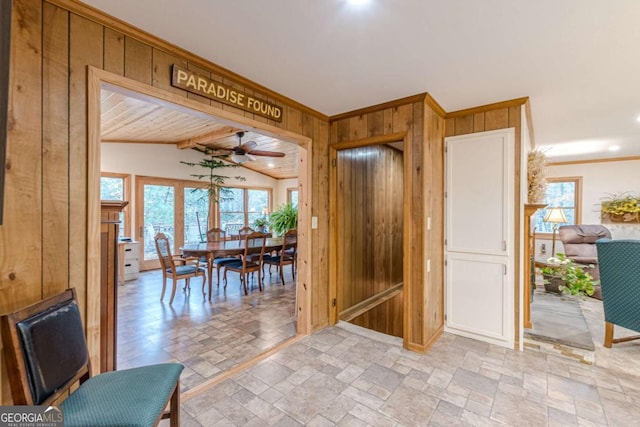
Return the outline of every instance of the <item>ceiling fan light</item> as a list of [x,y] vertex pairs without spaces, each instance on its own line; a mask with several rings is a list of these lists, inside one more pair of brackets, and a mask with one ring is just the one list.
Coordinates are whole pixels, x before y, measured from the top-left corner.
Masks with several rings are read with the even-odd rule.
[[239,164],[243,163],[249,160],[249,159],[246,155],[242,154],[237,154],[235,153],[231,155],[231,159],[235,162]]

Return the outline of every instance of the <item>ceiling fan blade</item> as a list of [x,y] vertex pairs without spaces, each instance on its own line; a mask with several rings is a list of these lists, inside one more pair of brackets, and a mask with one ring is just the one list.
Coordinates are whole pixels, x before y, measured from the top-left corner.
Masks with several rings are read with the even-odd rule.
[[257,143],[254,141],[248,141],[246,142],[241,144],[239,147],[241,149],[246,153],[251,151],[257,147]]
[[255,161],[257,160],[256,157],[248,153],[246,154],[245,154],[247,158],[251,161]]
[[268,151],[257,150],[253,150],[248,153],[255,156],[274,157],[285,157],[285,153],[280,152]]

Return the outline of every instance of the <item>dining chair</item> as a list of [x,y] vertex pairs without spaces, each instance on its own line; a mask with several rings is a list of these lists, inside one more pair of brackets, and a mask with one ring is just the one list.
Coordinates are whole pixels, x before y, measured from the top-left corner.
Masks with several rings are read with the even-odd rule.
[[[217,276],[217,285],[219,288],[220,278],[220,270],[228,263],[237,261],[240,259],[237,257],[217,257],[211,260],[213,268],[216,268]],[[217,242],[226,241],[226,232],[219,228],[211,228],[207,233],[207,242]]]
[[251,228],[252,227],[246,226],[239,229],[237,235],[238,233],[238,238],[241,240],[245,238],[248,235],[255,232],[256,231]]
[[238,230],[242,228],[245,224],[226,224],[225,228],[226,234],[227,237],[232,238],[234,237],[231,237],[238,234]]
[[[5,362],[7,367],[5,380],[9,384],[14,405],[40,405],[63,414],[65,427],[120,426],[155,426],[164,418],[170,418],[170,426],[178,426],[180,413],[180,394],[179,379],[184,366],[178,363],[167,363],[144,366],[110,372],[92,376],[88,349],[75,289],[73,288],[1,317],[0,324]],[[164,411],[169,403],[169,412]]]
[[[258,275],[258,282],[259,290],[262,291],[262,285],[261,264],[264,253],[267,235],[260,232],[254,232],[244,237],[244,249],[242,259],[232,262],[226,264],[224,270],[224,287],[226,290],[227,282],[227,272],[230,271],[239,273],[241,281],[243,285],[245,295],[248,295],[247,283],[249,273],[253,273],[257,271]],[[253,253],[258,254],[257,262],[249,260],[249,255]]]
[[276,255],[265,255],[262,260],[262,265],[263,275],[264,277],[264,265],[269,265],[269,273],[271,276],[271,267],[274,266],[279,269],[280,277],[283,286],[285,285],[284,274],[283,272],[286,265],[291,265],[293,279],[295,282],[295,264],[296,254],[297,234],[297,230],[293,229],[286,232],[283,237],[282,247]]
[[162,301],[165,294],[167,279],[171,277],[173,284],[172,291],[169,303],[171,305],[175,296],[177,281],[183,279],[185,280],[185,292],[190,289],[190,278],[200,276],[202,277],[202,291],[205,296],[206,270],[199,265],[198,258],[194,257],[186,258],[179,256],[172,256],[168,237],[163,233],[158,233],[155,237],[155,243],[161,265],[163,277],[163,286],[160,300]]

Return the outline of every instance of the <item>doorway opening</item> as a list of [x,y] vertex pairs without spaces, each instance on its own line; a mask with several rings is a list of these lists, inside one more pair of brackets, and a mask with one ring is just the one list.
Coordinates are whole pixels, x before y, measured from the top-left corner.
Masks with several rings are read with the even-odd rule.
[[[89,158],[88,175],[89,211],[96,215],[89,215],[88,242],[89,253],[99,253],[99,218],[101,158],[102,112],[104,108],[102,101],[103,91],[120,94],[178,114],[187,115],[206,122],[205,128],[234,128],[244,129],[288,145],[295,145],[297,154],[295,164],[298,171],[297,189],[300,197],[298,208],[297,276],[300,283],[305,283],[305,287],[294,287],[291,292],[291,315],[294,319],[295,324],[292,336],[303,334],[310,330],[309,315],[310,270],[308,261],[310,250],[310,216],[311,156],[311,139],[253,119],[247,118],[204,104],[94,68],[89,69]],[[191,285],[193,295],[186,295],[179,307],[170,305],[159,301],[159,294],[146,301],[146,306],[161,305],[159,312],[160,320],[165,322],[163,327],[171,335],[171,327],[176,326],[178,317],[184,320],[192,308],[197,308],[202,313],[185,321],[193,326],[190,331],[182,330],[182,339],[192,338],[206,326],[197,323],[204,317],[208,319],[218,315],[216,322],[222,321],[219,307],[198,295],[200,282],[197,278]],[[100,302],[100,261],[90,257],[88,264],[88,300]],[[194,358],[193,372],[200,372],[203,380],[207,380],[221,371],[202,360]],[[134,145],[151,147],[155,145],[160,153],[169,149],[176,150],[175,144],[150,144],[146,141],[133,141],[122,138],[121,144],[146,143]],[[264,352],[269,349],[265,336],[271,331],[261,331],[259,322],[254,325],[263,345],[255,347]],[[89,311],[88,325],[100,325],[100,311]],[[256,355],[245,352],[226,366],[230,368]],[[149,338],[148,346],[162,345],[163,338],[156,335]],[[191,193],[187,193],[191,187],[185,183],[180,195],[189,198]],[[141,224],[133,224],[131,235],[138,236]],[[153,153],[148,157],[148,163],[157,162],[160,156]],[[162,281],[160,272],[151,272],[145,280],[154,280],[153,273]],[[204,351],[210,343],[199,342],[197,347]],[[179,234],[180,239],[187,239],[185,226]],[[179,223],[186,222],[186,214],[173,216],[180,217]],[[171,344],[180,349],[182,345],[179,339]],[[132,201],[140,200],[140,194],[133,194]],[[221,285],[218,293],[225,296]],[[271,285],[271,287],[282,287],[281,283]],[[145,329],[139,322],[136,329]],[[190,382],[191,387],[200,384],[196,382]],[[194,355],[184,353],[185,358]],[[178,163],[174,157],[170,162]],[[150,363],[148,359],[140,363]],[[282,193],[286,195],[286,186]],[[162,284],[156,288],[159,292]]]
[[404,304],[405,209],[405,180],[404,141],[398,141],[397,135],[384,142],[379,139],[362,140],[338,144],[332,147],[331,208],[333,222],[331,229],[335,250],[333,266],[333,282],[332,321],[346,322],[388,335],[404,338]]

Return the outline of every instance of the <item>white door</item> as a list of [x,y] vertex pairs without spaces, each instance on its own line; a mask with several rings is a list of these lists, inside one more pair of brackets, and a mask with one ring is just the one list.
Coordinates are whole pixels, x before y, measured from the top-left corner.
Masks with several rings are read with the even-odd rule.
[[445,241],[446,331],[456,334],[512,348],[514,344],[514,276],[513,272],[514,240],[513,222],[514,212],[514,157],[513,153],[514,129],[506,129],[446,138],[446,207],[445,216],[446,230]]

